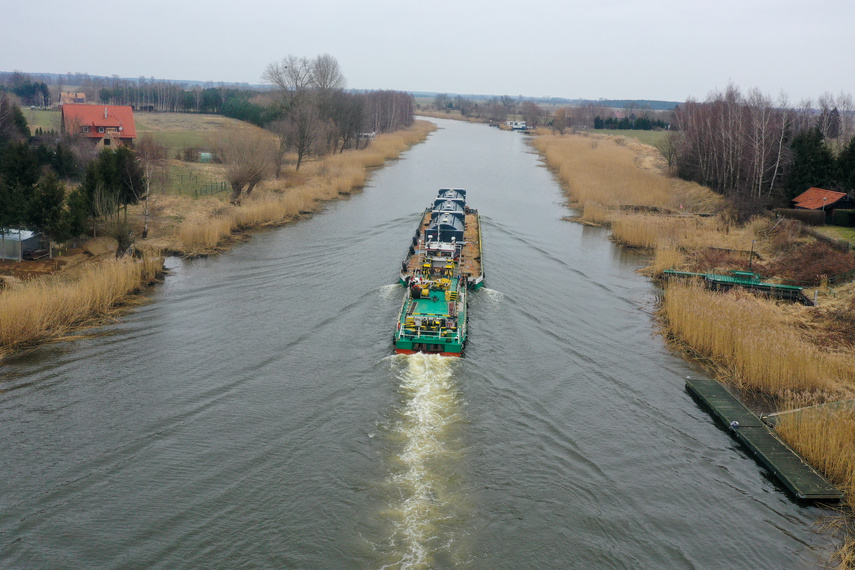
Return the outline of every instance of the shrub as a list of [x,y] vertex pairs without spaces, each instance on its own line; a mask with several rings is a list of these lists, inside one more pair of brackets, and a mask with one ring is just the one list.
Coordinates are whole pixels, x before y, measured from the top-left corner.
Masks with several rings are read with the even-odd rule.
[[180,159],[186,162],[198,162],[200,154],[198,148],[194,147],[185,147],[181,152]]
[[774,252],[779,253],[788,251],[795,246],[803,235],[803,226],[799,221],[790,219],[782,219],[776,225],[772,233],[771,245]]
[[808,225],[820,226],[825,224],[826,219],[824,211],[818,210],[788,209],[779,208],[772,210],[781,217],[797,220]]
[[855,270],[855,256],[836,249],[823,242],[816,241],[796,248],[787,256],[768,265],[768,271],[776,276],[804,284],[817,283],[824,275],[829,277]]

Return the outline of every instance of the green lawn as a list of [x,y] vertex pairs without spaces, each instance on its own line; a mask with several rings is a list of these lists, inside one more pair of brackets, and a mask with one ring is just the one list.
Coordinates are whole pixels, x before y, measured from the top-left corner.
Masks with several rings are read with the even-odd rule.
[[589,131],[593,133],[623,136],[630,138],[634,138],[645,144],[651,145],[655,146],[658,142],[663,140],[668,136],[669,132],[667,131],[626,130],[606,129],[597,129]]
[[45,131],[49,131],[53,130],[59,132],[60,128],[61,114],[59,110],[53,110],[31,109],[24,107],[21,110],[29,126],[31,134],[35,134],[37,129],[40,128]]
[[855,245],[855,228],[851,228],[835,226],[823,226],[821,227],[815,228],[821,233],[835,239],[847,241],[854,245]]

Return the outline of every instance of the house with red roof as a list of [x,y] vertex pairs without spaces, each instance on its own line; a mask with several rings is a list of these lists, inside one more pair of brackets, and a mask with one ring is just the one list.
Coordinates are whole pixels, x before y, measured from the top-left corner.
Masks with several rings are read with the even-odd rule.
[[812,187],[807,190],[793,199],[793,207],[796,209],[820,210],[825,212],[826,222],[832,219],[833,211],[837,209],[855,209],[855,199],[845,193]]
[[74,104],[63,104],[62,109],[62,125],[63,133],[89,140],[97,147],[106,147],[121,145],[132,146],[136,133],[132,107],[127,106]]

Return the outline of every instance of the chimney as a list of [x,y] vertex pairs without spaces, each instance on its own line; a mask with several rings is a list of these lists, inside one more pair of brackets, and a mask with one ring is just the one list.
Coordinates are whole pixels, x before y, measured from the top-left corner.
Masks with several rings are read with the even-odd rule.
[[108,117],[108,110],[106,106],[105,105],[104,112],[104,118],[107,119]]

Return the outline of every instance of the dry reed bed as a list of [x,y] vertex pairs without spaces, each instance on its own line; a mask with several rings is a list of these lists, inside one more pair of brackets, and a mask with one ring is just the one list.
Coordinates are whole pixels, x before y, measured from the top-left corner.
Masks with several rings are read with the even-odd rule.
[[849,506],[855,510],[855,407],[821,407],[780,415],[777,431],[795,447],[809,462],[818,467],[845,491]]
[[661,249],[673,249],[684,251],[696,250],[713,247],[748,252],[752,247],[752,242],[761,241],[763,232],[768,228],[768,220],[759,216],[743,226],[733,226],[721,217],[673,216],[649,214],[619,214],[611,216],[612,239],[625,246],[656,250]]
[[548,167],[556,172],[573,201],[585,209],[590,201],[594,207],[616,210],[623,206],[629,206],[675,210],[709,212],[718,208],[722,199],[709,190],[698,185],[670,179],[649,168],[643,168],[636,145],[631,147],[619,139],[595,136],[573,135],[543,135],[535,138],[531,143],[544,158]]
[[380,135],[366,148],[327,156],[319,160],[306,162],[300,172],[303,181],[294,187],[283,181],[271,181],[264,184],[248,199],[241,205],[200,212],[184,220],[178,231],[176,249],[187,255],[201,255],[215,252],[237,230],[253,228],[282,223],[320,208],[323,202],[339,198],[363,187],[369,170],[380,167],[388,160],[398,158],[402,152],[422,141],[436,128],[434,124],[426,121],[416,121],[411,129]]
[[739,292],[724,294],[707,290],[701,284],[672,282],[667,285],[662,308],[669,332],[701,355],[716,362],[733,382],[743,388],[780,397],[792,393],[809,393],[821,401],[829,397],[839,397],[855,391],[855,356],[850,353],[822,350],[800,333],[779,305],[760,299],[749,293]]
[[11,350],[58,338],[84,324],[95,322],[107,315],[130,294],[139,289],[140,285],[154,280],[162,270],[162,258],[156,253],[148,251],[141,260],[116,260],[103,262],[88,269],[78,280],[69,282],[55,276],[35,280],[25,286],[0,292],[0,356],[8,354]]

